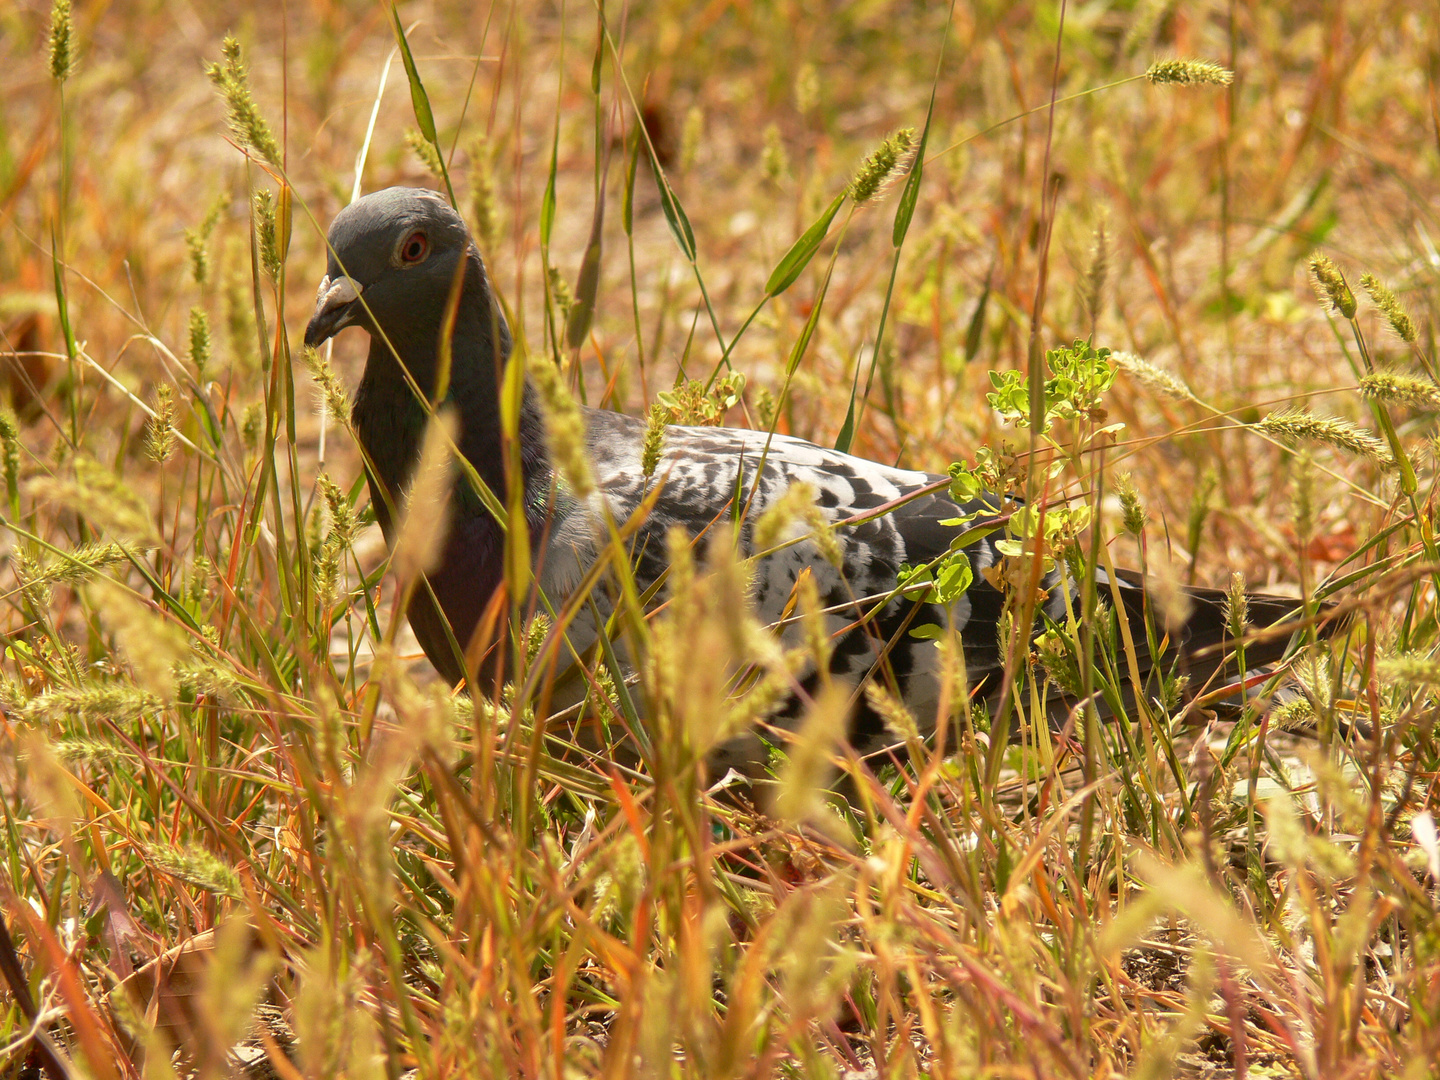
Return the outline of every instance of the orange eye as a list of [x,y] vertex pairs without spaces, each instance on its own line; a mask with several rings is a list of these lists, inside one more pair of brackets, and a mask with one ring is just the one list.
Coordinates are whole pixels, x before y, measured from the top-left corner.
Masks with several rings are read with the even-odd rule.
[[414,264],[423,260],[428,253],[429,248],[428,239],[423,231],[416,231],[409,235],[402,244],[399,250],[401,261],[407,264]]

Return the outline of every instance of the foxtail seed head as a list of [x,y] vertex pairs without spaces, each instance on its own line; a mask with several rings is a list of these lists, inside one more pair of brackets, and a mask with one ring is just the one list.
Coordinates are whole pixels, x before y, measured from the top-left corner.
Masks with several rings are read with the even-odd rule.
[[50,60],[49,67],[51,76],[57,83],[62,83],[74,72],[75,60],[70,0],[53,0],[49,41]]
[[650,406],[642,447],[641,459],[642,475],[647,480],[653,476],[661,458],[666,425],[669,417],[669,411],[663,404],[656,402]]
[[1416,331],[1413,321],[1390,289],[1371,274],[1367,273],[1360,278],[1360,283],[1375,304],[1385,316],[1395,334],[1408,344],[1415,343]]
[[916,142],[914,129],[906,127],[898,130],[884,140],[880,146],[864,162],[850,183],[848,193],[855,205],[864,205],[876,199],[894,179],[908,168]]
[[1320,292],[1329,302],[1334,310],[1348,320],[1354,318],[1357,306],[1355,299],[1342,273],[1328,257],[1317,253],[1311,258],[1310,267]]
[[248,71],[244,64],[239,43],[234,37],[227,37],[222,44],[223,63],[206,65],[207,74],[227,103],[229,127],[239,142],[254,151],[272,166],[281,168],[281,155],[278,142],[254,102],[248,83]]
[[1145,78],[1155,85],[1176,85],[1183,86],[1206,85],[1230,85],[1234,77],[1233,72],[1216,63],[1200,60],[1167,59],[1153,63],[1145,73]]
[[537,356],[530,365],[530,372],[543,408],[552,456],[575,498],[584,499],[594,492],[595,486],[586,448],[586,431],[583,417],[573,397],[563,382],[555,364],[547,358]]
[[1359,383],[1360,390],[1365,397],[1415,408],[1430,410],[1440,409],[1440,386],[1429,380],[1408,372],[1388,369],[1374,371],[1362,377]]
[[197,378],[203,382],[211,355],[211,335],[208,317],[202,308],[196,306],[191,308],[189,320],[190,358],[196,370]]
[[1394,467],[1394,459],[1385,444],[1379,439],[1348,421],[1333,417],[1318,416],[1301,410],[1287,409],[1264,417],[1257,426],[1259,430],[1288,442],[1313,441],[1324,443],[1353,454],[1368,458],[1385,468]]
[[156,404],[155,413],[147,424],[146,439],[146,454],[155,462],[163,464],[173,455],[177,439],[174,425],[175,413],[173,390],[169,383],[160,383],[156,389]]

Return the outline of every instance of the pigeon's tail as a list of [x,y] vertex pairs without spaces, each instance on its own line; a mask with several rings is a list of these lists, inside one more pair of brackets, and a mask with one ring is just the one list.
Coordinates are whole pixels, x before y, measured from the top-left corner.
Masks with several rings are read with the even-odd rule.
[[[1123,633],[1113,642],[1127,709],[1139,694],[1151,700],[1164,696],[1164,682],[1173,676],[1185,677],[1184,697],[1201,699],[1219,706],[1243,704],[1252,687],[1291,652],[1295,636],[1313,628],[1316,638],[1326,638],[1337,626],[1334,603],[1321,604],[1308,621],[1304,603],[1297,598],[1261,593],[1245,593],[1242,634],[1237,639],[1228,591],[1197,587],[1178,588],[1162,610],[1154,582],[1133,571],[1117,570],[1112,578],[1102,570],[1097,583],[1104,601],[1123,616],[1128,634]],[[1134,650],[1134,671],[1124,642],[1127,636]],[[1119,618],[1112,624],[1119,631]]]

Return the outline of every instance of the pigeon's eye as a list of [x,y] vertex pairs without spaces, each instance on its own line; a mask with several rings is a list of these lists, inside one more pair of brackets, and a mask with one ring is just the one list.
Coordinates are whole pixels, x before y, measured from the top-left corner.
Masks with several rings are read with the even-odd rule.
[[428,238],[423,231],[414,231],[402,243],[399,249],[399,256],[402,263],[409,264],[417,264],[425,258],[429,250]]

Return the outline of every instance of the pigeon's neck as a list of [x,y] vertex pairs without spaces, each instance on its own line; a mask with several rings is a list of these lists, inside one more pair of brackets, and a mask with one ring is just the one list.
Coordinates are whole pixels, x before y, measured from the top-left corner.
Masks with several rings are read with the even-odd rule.
[[[392,509],[397,515],[403,503],[402,495],[417,464],[430,411],[426,403],[435,397],[438,366],[438,341],[430,342],[427,336],[401,342],[373,337],[365,372],[355,398],[353,417],[359,439],[367,454],[372,483],[384,489],[372,491],[377,517],[388,537],[392,532]],[[488,295],[472,304],[468,288],[456,321],[446,402],[455,406],[459,422],[458,449],[504,505],[509,498],[499,401],[500,382],[511,344],[501,316],[490,308]],[[519,419],[518,448],[526,505],[541,510],[550,484],[550,468],[542,418],[534,392],[527,381]],[[457,513],[464,517],[492,519],[463,477],[456,484]]]

